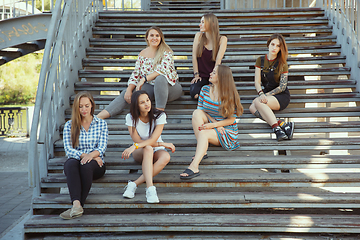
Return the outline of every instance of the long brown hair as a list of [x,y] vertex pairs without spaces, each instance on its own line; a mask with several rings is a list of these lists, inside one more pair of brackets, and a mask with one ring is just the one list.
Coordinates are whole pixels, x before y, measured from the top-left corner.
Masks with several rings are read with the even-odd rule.
[[217,69],[219,84],[218,82],[219,99],[221,103],[219,109],[220,107],[220,113],[223,117],[227,118],[231,117],[235,112],[237,116],[243,115],[243,107],[240,101],[240,99],[234,80],[230,67],[223,65],[219,65]]
[[149,46],[149,44],[147,40],[150,30],[156,30],[159,34],[161,39],[154,59],[154,65],[159,64],[161,61],[165,51],[172,53],[173,53],[172,49],[166,44],[163,32],[162,31],[159,27],[155,26],[151,26],[146,32],[145,36],[145,40],[148,46]]
[[[138,90],[138,91],[133,92],[131,97],[130,112],[131,115],[133,120],[133,127],[134,125],[133,131],[137,130],[136,129],[137,122],[140,117],[139,100],[139,96],[143,94],[147,95],[150,100],[150,97],[146,91],[142,90]],[[161,114],[164,112],[160,110],[155,108],[151,105],[150,112],[149,110],[148,116],[150,128],[149,129],[149,136],[151,136],[152,132],[152,125],[154,120],[158,119]]]
[[279,62],[279,66],[280,72],[287,62],[288,52],[287,46],[284,38],[281,34],[275,33],[270,36],[267,41],[267,46],[268,48],[270,44],[273,39],[278,39],[280,43],[280,50],[277,55],[277,58]]
[[92,117],[94,115],[95,107],[95,103],[93,97],[89,92],[83,91],[81,92],[80,92],[76,95],[73,103],[71,121],[71,140],[73,148],[77,147],[79,144],[79,138],[81,126],[81,121],[82,119],[79,108],[80,100],[83,97],[87,97],[90,101],[92,106],[91,113]]
[[[209,30],[209,32],[211,36],[211,40],[213,44],[212,55],[212,60],[215,61],[219,50],[220,40],[221,37],[219,31],[219,25],[217,17],[212,13],[208,13],[208,14],[203,15],[205,24],[205,29]],[[202,56],[203,49],[206,44],[208,40],[205,33],[206,32],[202,33],[201,32],[200,41],[197,47],[196,54],[197,58]]]

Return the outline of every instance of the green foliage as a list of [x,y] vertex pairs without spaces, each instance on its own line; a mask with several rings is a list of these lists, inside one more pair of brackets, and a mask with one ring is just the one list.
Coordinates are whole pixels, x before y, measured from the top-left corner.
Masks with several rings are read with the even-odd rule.
[[[50,11],[50,2],[52,1],[48,0],[44,0],[44,7],[44,11]],[[43,0],[37,0],[35,1],[36,5],[36,8],[40,11],[42,11],[42,2]],[[54,0],[53,7],[55,7],[55,3],[56,1]]]
[[0,67],[0,105],[9,104],[26,104],[31,103],[35,101],[36,93],[40,71],[42,61],[43,53],[42,51],[37,53],[32,53],[19,58],[1,66]]

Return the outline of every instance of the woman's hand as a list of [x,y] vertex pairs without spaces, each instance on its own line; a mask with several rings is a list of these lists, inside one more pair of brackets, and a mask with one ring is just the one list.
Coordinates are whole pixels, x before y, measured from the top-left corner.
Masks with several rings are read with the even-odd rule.
[[162,145],[163,146],[166,148],[171,150],[173,154],[175,151],[175,146],[171,143],[169,143],[163,142]]
[[199,131],[204,130],[212,129],[216,126],[215,125],[214,123],[208,123],[204,124],[203,123],[200,127],[199,125]]
[[124,99],[129,105],[131,102],[132,91],[128,89],[127,89],[124,96]]
[[146,81],[144,77],[143,76],[137,84],[136,87],[136,91],[141,90],[142,87],[145,82]]
[[223,127],[218,127],[216,128],[220,134],[224,134],[225,132],[225,128]]
[[260,102],[266,104],[267,104],[268,101],[266,95],[265,94],[261,94],[259,97]]
[[128,159],[133,152],[135,151],[135,146],[133,145],[123,151],[122,156],[123,159]]
[[89,162],[93,159],[91,155],[89,154],[83,153],[81,156],[81,162],[80,160],[81,165],[83,165]]
[[103,162],[101,158],[99,157],[95,157],[93,160],[97,161],[98,164],[101,168],[103,166]]
[[200,81],[203,79],[199,76],[194,77],[191,81],[191,84],[198,82],[196,81]]

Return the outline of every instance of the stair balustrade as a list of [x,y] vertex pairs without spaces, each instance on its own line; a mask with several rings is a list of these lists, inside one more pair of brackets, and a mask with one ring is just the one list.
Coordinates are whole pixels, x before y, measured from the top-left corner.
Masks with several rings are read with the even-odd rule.
[[88,40],[92,33],[91,28],[96,20],[99,12],[102,8],[101,2],[96,0],[64,0],[57,1],[52,17],[47,37],[38,86],[33,119],[30,136],[30,144],[28,160],[29,164],[29,185],[34,188],[34,196],[40,195],[40,178],[47,176],[47,161],[53,154],[53,148],[54,142],[59,136],[59,126],[64,123],[64,110],[69,107],[69,98],[73,91],[74,84],[78,79],[77,73],[81,66],[81,60],[85,55],[85,49],[88,45]]

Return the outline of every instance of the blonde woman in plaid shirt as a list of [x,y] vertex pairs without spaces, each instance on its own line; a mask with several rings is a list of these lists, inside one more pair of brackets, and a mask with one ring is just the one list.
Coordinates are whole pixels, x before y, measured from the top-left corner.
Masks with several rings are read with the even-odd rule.
[[83,212],[83,207],[91,187],[92,181],[101,178],[105,173],[105,165],[103,157],[107,147],[108,133],[107,122],[94,116],[95,104],[92,95],[88,92],[81,92],[76,95],[73,105],[71,121],[66,122],[64,127],[63,134],[64,149],[68,158],[64,165],[64,169],[70,194],[71,201],[73,206],[59,216],[64,219],[70,219],[82,216]]

